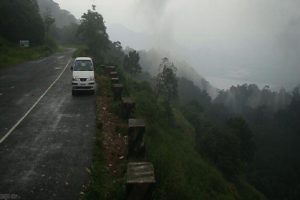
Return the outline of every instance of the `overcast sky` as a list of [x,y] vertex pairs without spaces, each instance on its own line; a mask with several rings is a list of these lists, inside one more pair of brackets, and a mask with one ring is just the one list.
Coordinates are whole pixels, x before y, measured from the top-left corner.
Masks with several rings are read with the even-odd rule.
[[[175,50],[195,68],[202,75],[219,88],[226,88],[231,84],[244,83],[256,83],[261,86],[267,84],[277,88],[282,86],[290,88],[300,83],[300,0],[294,0],[168,0],[56,0],[63,8],[69,10],[78,18],[93,4],[97,5],[97,9],[104,17],[108,28],[121,25],[134,32],[146,35],[148,39],[152,38],[149,46],[143,48],[155,47]],[[134,47],[141,47],[125,34],[117,38],[112,38]]]

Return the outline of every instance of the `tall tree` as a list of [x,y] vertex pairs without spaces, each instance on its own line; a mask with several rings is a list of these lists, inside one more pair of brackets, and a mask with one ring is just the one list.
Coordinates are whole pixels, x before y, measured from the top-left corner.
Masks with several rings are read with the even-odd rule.
[[46,38],[50,37],[49,36],[49,33],[51,25],[53,25],[55,23],[55,19],[51,16],[50,12],[48,13],[44,16],[44,20],[46,33]]
[[95,11],[88,10],[88,12],[83,14],[81,18],[81,23],[78,29],[78,34],[84,41],[88,47],[93,57],[97,60],[104,60],[106,50],[109,48],[109,40],[108,35],[106,32],[106,27],[102,15]]
[[157,95],[162,97],[165,110],[166,113],[169,121],[171,122],[172,117],[173,115],[171,105],[172,100],[177,98],[178,96],[178,85],[176,75],[176,70],[177,70],[173,63],[170,62],[168,58],[164,57],[166,58],[163,58],[161,63],[160,66],[160,72],[157,76],[157,86],[156,84]]
[[124,56],[123,48],[121,42],[118,41],[114,42],[109,41],[109,49],[108,47],[105,57],[105,61],[103,62],[109,65],[120,66],[124,65],[123,64]]
[[172,64],[166,56],[165,58],[163,58],[161,63],[160,66],[160,72],[157,76],[157,94],[160,95],[161,95],[166,98],[166,99],[169,103],[173,98],[177,98],[178,92],[177,88],[178,88],[177,80],[176,77],[176,73],[177,69],[174,65],[173,62]]
[[127,54],[129,55],[125,55],[124,60],[124,70],[130,73],[131,74],[136,74],[141,72],[141,67],[139,63],[140,57],[138,52],[134,50],[131,51]]
[[246,122],[243,118],[237,117],[239,118],[232,118],[227,121],[227,124],[228,126],[235,135],[239,138],[240,142],[240,147],[241,161],[243,161],[245,165],[246,164],[253,160],[255,150],[254,149],[253,133],[252,132],[248,126]]

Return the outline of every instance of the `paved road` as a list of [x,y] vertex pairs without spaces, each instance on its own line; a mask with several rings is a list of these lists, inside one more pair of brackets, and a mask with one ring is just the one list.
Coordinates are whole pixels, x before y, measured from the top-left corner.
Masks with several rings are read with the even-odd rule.
[[[88,182],[88,175],[85,169],[91,165],[92,146],[95,130],[95,97],[91,95],[83,95],[72,97],[70,85],[71,77],[71,73],[67,65],[71,59],[71,49],[65,52],[56,54],[45,59],[40,60],[7,68],[0,71],[0,142],[3,137],[7,136],[5,140],[0,143],[0,199],[9,194],[17,195],[22,199],[28,200],[67,199],[78,199],[82,186]],[[32,110],[12,132],[8,135],[11,129],[32,107]]]

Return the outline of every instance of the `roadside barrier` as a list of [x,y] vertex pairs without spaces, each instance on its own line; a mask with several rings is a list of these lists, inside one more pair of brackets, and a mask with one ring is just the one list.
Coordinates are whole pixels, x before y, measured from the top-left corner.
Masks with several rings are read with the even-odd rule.
[[128,131],[127,142],[128,146],[127,151],[127,156],[128,164],[127,162],[126,181],[126,200],[151,200],[154,186],[156,181],[154,168],[152,163],[146,161],[146,154],[145,137],[146,125],[144,119],[138,119],[132,118],[136,105],[136,104],[131,98],[125,97],[122,98],[122,95],[124,88],[123,84],[120,84],[120,80],[115,66],[106,66],[105,69],[106,75],[111,78],[112,89],[113,95],[115,101],[121,101],[121,108],[120,106],[122,118],[128,120]]

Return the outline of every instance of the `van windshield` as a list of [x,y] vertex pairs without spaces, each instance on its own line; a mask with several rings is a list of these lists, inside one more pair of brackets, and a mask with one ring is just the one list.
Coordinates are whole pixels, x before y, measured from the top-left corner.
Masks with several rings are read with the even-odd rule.
[[74,69],[72,70],[77,71],[93,71],[93,66],[91,61],[89,60],[77,60],[74,65]]

